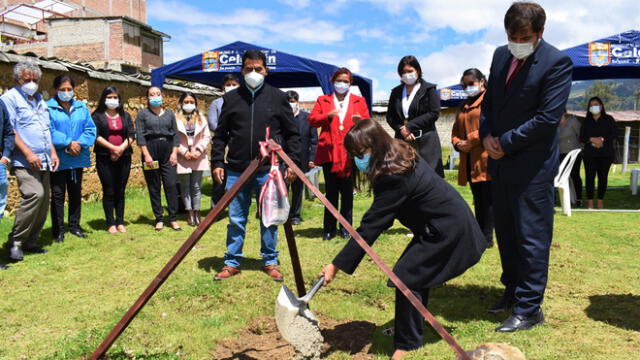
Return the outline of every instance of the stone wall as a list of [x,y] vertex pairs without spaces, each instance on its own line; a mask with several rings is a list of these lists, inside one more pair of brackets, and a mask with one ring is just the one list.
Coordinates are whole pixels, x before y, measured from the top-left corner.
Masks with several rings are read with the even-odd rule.
[[[146,87],[134,82],[128,82],[106,81],[88,77],[86,73],[72,70],[70,74],[76,83],[75,93],[77,99],[85,101],[92,112],[95,108],[104,88],[114,84],[120,91],[125,102],[125,110],[129,112],[134,119],[140,109],[146,107]],[[83,198],[88,199],[97,199],[101,197],[101,186],[94,167],[85,169],[83,184]],[[141,167],[141,158],[139,148],[135,145],[132,161],[132,170],[128,186],[139,187],[145,185]],[[12,76],[12,64],[6,63],[0,63],[0,92],[4,93],[15,85]],[[62,72],[43,69],[43,74],[40,84],[40,90],[45,98],[49,98],[54,92],[52,88],[53,79]],[[19,191],[14,177],[10,175],[10,185],[6,211],[12,213],[19,200]],[[180,91],[164,90],[165,106],[169,109],[176,110]],[[197,95],[199,110],[205,113],[214,97],[210,96]],[[94,163],[92,154],[92,163]]]

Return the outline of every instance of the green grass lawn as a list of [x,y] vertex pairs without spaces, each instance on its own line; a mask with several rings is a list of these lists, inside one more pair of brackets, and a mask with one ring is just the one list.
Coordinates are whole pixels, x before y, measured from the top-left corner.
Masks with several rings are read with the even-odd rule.
[[[640,355],[640,213],[580,213],[569,218],[557,213],[548,289],[544,308],[547,318],[547,325],[527,332],[498,335],[493,330],[507,315],[492,316],[484,311],[501,294],[499,256],[496,248],[489,249],[479,263],[462,276],[432,291],[429,308],[466,349],[484,342],[509,342],[523,350],[529,359],[631,359]],[[167,228],[159,233],[153,230],[152,216],[146,189],[133,189],[128,192],[126,217],[130,233],[113,236],[106,233],[101,203],[88,203],[83,206],[83,227],[89,234],[88,240],[69,236],[63,244],[50,243],[50,222],[45,227],[41,240],[50,253],[28,256],[9,270],[0,272],[0,359],[76,359],[88,356],[185,240],[189,231],[175,232]],[[274,301],[280,286],[260,271],[258,220],[250,218],[242,274],[226,282],[212,282],[213,275],[222,267],[227,222],[225,218],[215,224],[119,339],[109,353],[114,359],[209,359],[218,339],[232,337],[243,329],[253,317],[273,315]],[[365,260],[353,276],[340,274],[334,283],[319,292],[313,301],[313,308],[332,318],[360,320],[375,324],[372,350],[376,359],[388,358],[393,349],[392,339],[381,334],[382,329],[392,325],[394,297],[382,274],[371,261]],[[304,222],[295,228],[304,274],[308,284],[343,246],[346,240],[321,241],[323,205],[316,201],[305,201],[303,213]],[[393,264],[409,241],[405,231],[397,224],[379,238],[374,247],[388,264]],[[428,328],[425,347],[407,358],[412,359],[453,359],[453,351]],[[640,195],[631,196],[628,189],[611,190],[608,204],[640,209]],[[280,231],[281,260],[287,286],[295,288],[284,233]],[[354,217],[356,225],[370,203],[371,197],[360,194],[355,197]],[[629,174],[616,174],[611,177],[611,186],[628,186]],[[7,217],[0,225],[0,237],[5,240],[13,220]],[[330,355],[330,359],[349,359],[348,354],[336,352]],[[459,189],[465,198],[471,200],[468,188]],[[452,184],[456,173],[448,172],[447,178]]]

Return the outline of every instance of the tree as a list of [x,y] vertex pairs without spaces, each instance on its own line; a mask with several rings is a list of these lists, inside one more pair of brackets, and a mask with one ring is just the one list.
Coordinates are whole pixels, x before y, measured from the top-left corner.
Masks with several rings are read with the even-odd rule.
[[586,90],[585,97],[587,99],[594,97],[598,97],[602,100],[605,105],[606,109],[611,110],[619,110],[621,99],[616,94],[615,96],[614,90],[617,86],[615,83],[611,82],[596,81]]

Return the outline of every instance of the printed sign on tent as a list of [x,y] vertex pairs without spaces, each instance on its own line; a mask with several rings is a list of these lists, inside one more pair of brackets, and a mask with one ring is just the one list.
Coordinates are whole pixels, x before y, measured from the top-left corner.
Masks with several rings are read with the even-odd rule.
[[[221,51],[208,51],[202,53],[202,70],[205,72],[214,72],[218,71],[231,72],[239,72],[242,65],[242,57],[243,53],[236,50],[223,50]],[[277,63],[277,50],[263,50],[267,59],[267,66],[269,70],[275,70]]]

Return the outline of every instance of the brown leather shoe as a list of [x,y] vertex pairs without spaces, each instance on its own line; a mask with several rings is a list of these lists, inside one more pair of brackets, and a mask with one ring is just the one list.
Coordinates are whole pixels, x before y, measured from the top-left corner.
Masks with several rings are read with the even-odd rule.
[[279,269],[277,265],[268,265],[263,267],[263,271],[268,274],[271,278],[273,280],[277,282],[282,282],[283,280],[283,276]]
[[214,280],[224,280],[236,275],[240,274],[240,269],[230,266],[224,266],[220,273],[217,274],[214,278]]

